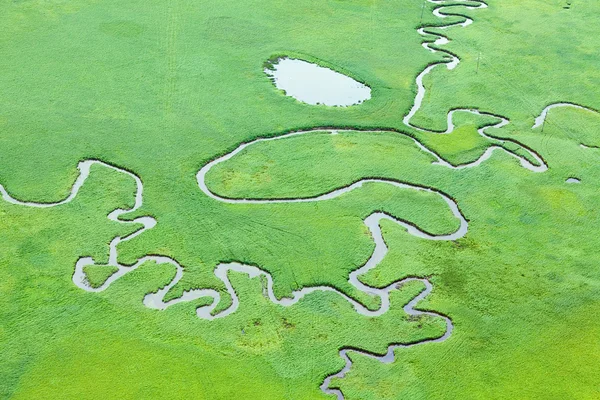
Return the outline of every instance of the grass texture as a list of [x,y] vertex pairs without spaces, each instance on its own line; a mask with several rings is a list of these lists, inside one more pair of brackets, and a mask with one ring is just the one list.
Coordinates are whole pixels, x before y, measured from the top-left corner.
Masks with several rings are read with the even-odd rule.
[[[543,128],[531,129],[534,119],[549,103],[566,101],[600,109],[595,29],[600,4],[575,0],[490,0],[488,9],[468,10],[461,5],[448,9],[474,18],[474,25],[441,31],[453,41],[443,47],[462,58],[455,71],[439,65],[424,81],[427,96],[412,123],[443,132],[449,109],[476,108],[511,119],[511,125],[487,132],[495,137],[515,139],[539,153],[550,167],[545,173],[533,173],[499,150],[479,167],[457,170],[431,164],[433,157],[416,148],[413,137],[454,165],[472,162],[498,141],[481,137],[476,130],[497,120],[457,113],[453,134],[437,135],[404,127],[401,119],[413,105],[416,75],[443,56],[425,51],[417,27],[459,21],[461,17],[437,18],[431,13],[435,5],[418,0],[169,1],[25,1],[0,3],[3,22],[0,32],[0,183],[18,200],[53,202],[66,197],[77,174],[76,163],[92,157],[132,171],[144,181],[144,206],[125,218],[152,215],[158,226],[119,246],[120,262],[131,263],[148,253],[173,257],[185,268],[183,279],[166,296],[174,299],[190,288],[225,288],[212,272],[218,263],[233,261],[256,265],[272,274],[278,297],[307,286],[330,285],[372,307],[378,304],[348,283],[348,274],[364,264],[375,246],[362,219],[379,209],[438,235],[455,231],[458,223],[439,196],[373,183],[336,199],[320,203],[241,205],[224,204],[202,194],[194,176],[204,164],[253,139],[318,127],[352,128],[335,136],[323,131],[254,145],[211,171],[206,178],[210,189],[222,196],[264,198],[316,196],[370,176],[431,187],[454,198],[469,222],[469,234],[454,242],[419,240],[391,222],[381,224],[390,251],[380,266],[360,279],[378,287],[408,276],[429,277],[435,289],[418,307],[448,315],[456,327],[448,341],[397,350],[395,363],[385,364],[350,352],[354,364],[345,379],[333,380],[349,399],[591,399],[600,397],[597,338],[600,333],[600,254],[597,249],[600,114],[561,107],[550,112]],[[382,354],[390,343],[410,343],[442,335],[445,327],[442,318],[408,316],[401,308],[424,288],[416,281],[392,293],[392,309],[378,318],[363,317],[335,293],[315,293],[289,308],[274,305],[262,295],[264,281],[233,273],[229,276],[241,301],[239,310],[226,318],[206,322],[195,317],[195,308],[207,303],[201,299],[159,311],[146,308],[141,299],[173,279],[175,268],[148,263],[97,294],[78,289],[71,280],[76,260],[84,255],[106,264],[109,240],[140,228],[107,220],[109,211],[133,206],[135,187],[133,179],[97,165],[76,198],[68,204],[42,210],[0,202],[0,399],[138,399],[142,398],[253,399],[327,399],[318,388],[325,377],[343,368],[338,349],[348,346]],[[372,87],[372,99],[357,107],[337,108],[304,105],[276,90],[262,69],[266,60],[286,55],[307,59],[340,71]],[[109,267],[87,267],[90,284],[97,288],[115,271]],[[581,184],[564,183],[570,177],[581,179]]]

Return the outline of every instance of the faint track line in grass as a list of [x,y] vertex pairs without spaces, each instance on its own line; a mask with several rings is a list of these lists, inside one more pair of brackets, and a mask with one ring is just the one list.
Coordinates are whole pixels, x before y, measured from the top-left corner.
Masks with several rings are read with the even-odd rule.
[[[165,99],[163,104],[165,117],[173,112],[173,108],[174,96],[177,89],[176,85],[177,65],[177,41],[179,25],[179,6],[177,0],[167,0],[166,9],[166,15],[165,50],[166,64],[164,90],[165,92]],[[167,124],[170,125],[169,119],[167,117]]]

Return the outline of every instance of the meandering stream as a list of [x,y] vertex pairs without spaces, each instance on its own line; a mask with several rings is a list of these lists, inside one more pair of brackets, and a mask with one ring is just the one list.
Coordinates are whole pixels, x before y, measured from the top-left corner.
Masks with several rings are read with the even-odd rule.
[[[292,293],[291,297],[277,298],[274,293],[272,276],[268,272],[257,267],[234,262],[217,264],[214,271],[216,277],[223,283],[232,302],[228,309],[216,311],[222,295],[215,289],[198,289],[185,291],[181,297],[165,302],[165,296],[183,277],[184,269],[176,260],[165,256],[144,256],[130,266],[119,263],[118,244],[130,240],[155,227],[157,222],[153,217],[140,217],[128,222],[120,217],[140,209],[143,204],[143,184],[138,175],[99,160],[85,160],[78,164],[79,174],[66,198],[56,203],[39,203],[23,201],[14,198],[0,184],[0,193],[5,201],[17,205],[41,208],[53,207],[72,202],[89,176],[91,165],[97,165],[117,171],[131,177],[136,183],[135,204],[129,209],[116,209],[107,215],[110,220],[126,224],[140,224],[141,228],[126,236],[116,236],[109,244],[109,265],[117,269],[101,286],[93,288],[89,283],[84,270],[85,266],[97,265],[91,257],[82,257],[76,263],[72,279],[79,288],[91,292],[100,292],[105,290],[114,282],[147,262],[172,265],[176,270],[175,277],[164,287],[144,297],[143,302],[148,307],[163,310],[175,304],[207,297],[213,299],[209,305],[198,308],[196,312],[199,318],[210,320],[224,317],[236,311],[240,302],[228,276],[230,272],[246,274],[251,278],[261,276],[267,280],[266,294],[273,303],[287,307],[293,305],[311,293],[319,291],[335,292],[351,304],[359,314],[371,317],[379,316],[390,309],[390,292],[407,282],[420,281],[426,287],[403,308],[407,315],[439,317],[446,321],[446,329],[440,336],[407,345],[390,345],[383,356],[355,349],[343,348],[338,353],[346,363],[341,370],[326,377],[320,387],[325,394],[333,394],[340,400],[345,398],[341,390],[329,388],[333,378],[343,378],[353,365],[348,354],[353,352],[385,362],[395,361],[394,351],[399,348],[444,341],[452,335],[453,322],[446,316],[431,311],[420,311],[414,307],[434,290],[431,282],[426,278],[410,277],[399,280],[383,288],[372,287],[360,281],[360,277],[380,264],[388,252],[380,227],[381,221],[390,221],[406,229],[407,233],[426,240],[457,240],[468,232],[468,224],[455,200],[441,191],[435,189],[389,179],[364,179],[317,196],[304,198],[261,199],[227,198],[211,191],[206,182],[206,175],[213,167],[234,157],[248,147],[266,141],[280,140],[317,131],[329,131],[332,135],[349,129],[315,128],[308,130],[298,131],[271,138],[260,138],[240,145],[232,151],[208,163],[198,171],[196,176],[199,188],[204,194],[216,201],[234,204],[264,204],[318,202],[327,201],[341,197],[365,184],[374,182],[409,190],[424,191],[440,196],[459,223],[456,231],[442,235],[431,235],[409,222],[382,212],[373,212],[363,221],[369,230],[375,246],[372,254],[362,267],[349,274],[349,282],[358,290],[372,296],[377,296],[382,300],[377,310],[371,310],[347,295],[329,286],[305,287]],[[404,125],[422,132],[441,134],[451,134],[454,130],[453,117],[458,111],[498,118],[501,122],[478,129],[479,134],[492,141],[503,143],[511,140],[494,138],[486,133],[487,129],[500,128],[510,123],[507,118],[473,109],[458,109],[450,111],[447,116],[447,129],[443,132],[436,132],[413,125],[411,121],[421,107],[426,90],[423,84],[423,78],[439,66],[445,65],[448,70],[452,70],[460,63],[460,59],[449,52],[438,48],[451,42],[446,36],[432,32],[431,29],[444,29],[469,26],[473,21],[465,16],[444,12],[444,7],[461,6],[449,0],[427,0],[438,5],[433,11],[434,15],[443,19],[450,16],[461,17],[463,21],[441,26],[424,26],[417,30],[422,36],[436,39],[423,41],[423,47],[429,51],[445,53],[446,57],[443,61],[427,66],[416,78],[417,91],[412,108],[403,119]],[[455,170],[475,167],[491,157],[494,151],[501,150],[518,160],[523,167],[533,172],[544,172],[547,168],[543,159],[534,151],[519,144],[538,164],[534,164],[526,158],[497,145],[492,145],[475,161],[460,165],[453,165],[417,140],[412,138],[418,148],[434,157],[434,164]],[[536,120],[533,128],[541,126],[552,108],[564,106],[593,110],[570,103],[559,103],[547,106]],[[479,9],[488,7],[482,0],[471,0],[468,5],[461,5],[468,9]],[[395,131],[382,129],[368,131],[401,133]]]

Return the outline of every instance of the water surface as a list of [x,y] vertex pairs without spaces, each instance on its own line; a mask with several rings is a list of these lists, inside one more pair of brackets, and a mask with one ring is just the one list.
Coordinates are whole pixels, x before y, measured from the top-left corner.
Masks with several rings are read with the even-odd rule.
[[265,69],[265,73],[271,77],[276,87],[282,90],[288,95],[302,102],[313,105],[321,104],[329,106],[349,106],[359,104],[371,98],[371,88],[347,76],[328,68],[322,67],[316,64],[301,60],[288,58],[282,58],[272,65],[273,69]]

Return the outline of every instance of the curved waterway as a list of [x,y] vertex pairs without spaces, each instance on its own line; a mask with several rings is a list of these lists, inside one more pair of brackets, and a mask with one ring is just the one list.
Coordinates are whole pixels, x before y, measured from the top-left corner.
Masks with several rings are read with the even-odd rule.
[[553,109],[558,108],[572,108],[591,112],[598,113],[598,111],[591,108],[579,105],[574,103],[561,102],[551,104],[544,108],[540,115],[536,117],[532,129],[538,128],[544,125],[549,112]]
[[[130,221],[122,220],[122,215],[141,209],[143,201],[143,184],[139,177],[128,171],[98,160],[85,160],[78,164],[79,174],[66,198],[56,203],[40,203],[21,201],[14,198],[0,184],[0,193],[5,201],[22,206],[42,208],[59,206],[73,200],[89,176],[91,166],[96,164],[125,174],[135,180],[136,186],[135,204],[129,209],[116,209],[107,215],[110,220],[127,224],[141,224],[140,229],[124,237],[116,237],[110,242],[108,265],[117,269],[100,287],[93,288],[89,283],[84,270],[85,266],[97,265],[91,257],[82,257],[77,261],[72,279],[79,288],[91,292],[100,292],[105,290],[116,280],[147,262],[172,265],[176,270],[175,277],[164,287],[145,296],[143,301],[146,306],[161,310],[178,303],[207,297],[212,299],[211,304],[198,308],[197,313],[199,318],[210,320],[224,317],[236,311],[239,305],[239,300],[228,276],[230,272],[246,274],[251,278],[261,276],[267,279],[266,294],[273,303],[288,307],[295,304],[305,296],[318,291],[335,292],[351,304],[359,314],[374,317],[384,313],[390,308],[390,292],[407,282],[420,281],[426,287],[403,308],[408,315],[437,317],[445,319],[446,327],[441,336],[406,345],[396,344],[390,345],[383,356],[351,348],[341,348],[339,354],[346,364],[341,370],[326,377],[320,387],[323,393],[334,395],[340,400],[345,399],[341,390],[329,388],[332,379],[344,377],[353,364],[347,354],[354,352],[386,363],[394,361],[396,349],[430,343],[442,342],[449,338],[453,329],[452,321],[447,317],[438,313],[416,309],[417,304],[432,292],[433,286],[427,278],[409,277],[395,282],[383,288],[372,287],[361,282],[359,277],[377,266],[388,252],[379,224],[384,220],[393,222],[406,229],[408,233],[426,240],[456,240],[467,234],[468,224],[457,204],[449,195],[435,189],[393,180],[379,179],[364,179],[320,195],[308,198],[262,199],[238,199],[222,197],[210,191],[205,181],[206,174],[212,167],[233,157],[244,149],[260,142],[283,139],[316,131],[328,131],[335,134],[349,129],[316,128],[269,138],[262,138],[240,145],[233,151],[206,164],[197,174],[197,181],[201,191],[216,201],[234,204],[272,204],[328,201],[343,196],[367,183],[376,182],[404,189],[429,192],[441,196],[459,223],[457,231],[442,235],[431,235],[413,224],[381,212],[373,212],[363,221],[369,230],[375,246],[372,254],[362,267],[350,273],[349,282],[361,292],[381,298],[380,308],[372,310],[336,289],[327,286],[305,287],[292,293],[291,297],[277,298],[274,293],[272,276],[268,272],[256,267],[235,262],[218,264],[214,271],[215,275],[224,285],[233,302],[227,309],[215,312],[221,299],[219,291],[211,289],[198,289],[185,291],[181,297],[165,302],[166,293],[182,279],[184,270],[176,260],[165,256],[146,256],[139,259],[132,265],[124,265],[118,262],[118,244],[134,238],[157,225],[153,217],[140,217]],[[454,130],[453,117],[456,112],[464,112],[495,117],[501,122],[481,128],[478,133],[490,140],[506,142],[511,140],[494,138],[486,133],[486,129],[503,127],[510,122],[504,117],[471,109],[458,109],[450,111],[447,116],[448,128],[443,132],[436,132],[412,125],[410,121],[419,110],[425,96],[424,77],[439,66],[445,65],[448,70],[454,69],[460,62],[459,58],[438,47],[451,42],[448,37],[431,31],[431,29],[443,30],[448,28],[469,26],[474,20],[462,15],[445,12],[443,8],[461,6],[471,10],[488,7],[482,0],[472,0],[467,4],[457,4],[447,0],[427,0],[439,6],[432,11],[438,18],[457,17],[461,21],[442,26],[424,26],[417,30],[422,36],[436,39],[423,41],[423,47],[432,52],[442,52],[447,56],[443,61],[427,66],[416,78],[417,93],[412,108],[403,119],[405,125],[416,130],[430,133],[449,134]],[[543,172],[548,168],[539,155],[517,142],[538,164],[531,163],[528,159],[497,145],[491,146],[475,161],[460,165],[452,165],[436,153],[413,138],[415,145],[435,158],[434,164],[453,169],[476,167],[489,158],[495,150],[501,150],[516,158],[524,168],[534,172]],[[541,125],[550,109],[561,106],[583,107],[567,103],[557,103],[546,108],[536,120],[534,127]],[[369,130],[369,132],[399,132],[388,130]]]
[[402,308],[409,316],[426,316],[443,318],[445,320],[446,328],[443,334],[437,338],[425,339],[412,344],[395,344],[388,346],[387,352],[383,355],[379,355],[364,351],[346,348],[342,348],[339,352],[339,356],[344,360],[345,364],[343,368],[339,371],[326,377],[319,388],[326,394],[334,395],[340,400],[344,399],[343,392],[339,389],[334,389],[330,388],[332,379],[345,377],[346,373],[351,370],[352,362],[348,355],[349,352],[354,352],[366,357],[371,358],[383,363],[391,363],[395,361],[395,350],[398,349],[429,343],[436,343],[445,341],[450,337],[454,328],[452,321],[447,317],[438,313],[427,311],[421,311],[414,308],[417,304],[431,293],[433,286],[429,280],[421,278],[410,278],[405,281],[421,281],[425,286],[424,290]]
[[407,222],[395,218],[385,213],[374,212],[364,220],[375,242],[375,248],[371,256],[363,266],[350,274],[349,281],[358,289],[368,294],[381,297],[381,306],[375,310],[370,310],[362,304],[334,288],[326,286],[306,287],[292,293],[292,297],[278,298],[274,295],[272,275],[254,266],[237,263],[220,263],[215,269],[215,276],[222,281],[232,299],[232,303],[228,308],[212,315],[220,300],[220,293],[212,289],[197,289],[184,292],[181,297],[165,302],[166,293],[179,282],[183,276],[183,267],[174,259],[164,256],[146,256],[139,259],[132,265],[121,264],[118,260],[118,244],[130,240],[156,225],[156,220],[151,217],[140,217],[130,221],[119,219],[124,214],[138,210],[143,204],[143,185],[141,179],[133,173],[98,160],[86,160],[78,164],[79,175],[75,181],[66,199],[53,203],[39,203],[22,201],[14,198],[0,184],[0,192],[4,200],[15,205],[40,208],[56,207],[73,201],[90,174],[90,167],[96,164],[125,174],[136,181],[136,193],[134,205],[129,209],[117,209],[108,214],[109,220],[129,224],[142,224],[140,229],[124,237],[116,237],[110,242],[108,266],[116,267],[117,271],[112,275],[99,287],[92,287],[87,280],[84,270],[86,266],[97,265],[91,257],[82,257],[76,263],[72,280],[77,287],[90,292],[100,292],[106,290],[113,282],[147,262],[171,265],[176,268],[176,275],[168,285],[154,293],[147,294],[143,301],[146,306],[161,310],[178,303],[208,297],[213,299],[212,304],[197,309],[198,317],[209,320],[224,317],[236,311],[239,305],[239,300],[228,276],[229,271],[246,274],[251,278],[263,275],[267,280],[266,292],[273,303],[286,307],[295,304],[308,294],[319,291],[335,292],[351,303],[359,314],[374,317],[384,314],[390,307],[389,293],[400,285],[418,278],[408,278],[396,281],[384,288],[371,287],[359,281],[359,277],[379,264],[388,251],[379,225],[382,220],[388,220],[403,226],[410,234],[430,240],[455,240],[466,235],[468,224],[455,202],[448,196],[433,189],[406,184],[400,182],[371,179],[366,179],[351,185],[311,199],[263,200],[241,200],[227,199],[226,202],[263,202],[267,203],[310,201],[326,201],[340,196],[369,182],[382,182],[401,188],[405,188],[436,193],[445,200],[454,216],[460,221],[459,227],[455,232],[445,235],[432,235]]

